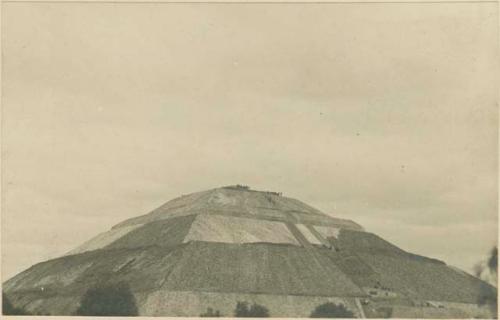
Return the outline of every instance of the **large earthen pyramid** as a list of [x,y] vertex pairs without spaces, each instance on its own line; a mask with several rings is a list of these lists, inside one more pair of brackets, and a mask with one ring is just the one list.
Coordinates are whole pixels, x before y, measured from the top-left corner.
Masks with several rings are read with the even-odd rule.
[[170,201],[150,213],[120,223],[62,257],[37,264],[5,282],[2,288],[12,304],[34,313],[57,315],[72,315],[78,308],[82,297],[88,289],[103,283],[126,283],[133,293],[140,316],[198,316],[210,308],[217,310],[224,316],[232,316],[237,301],[261,304],[268,308],[271,316],[307,317],[315,307],[326,302],[342,304],[358,317],[411,317],[415,318],[464,317],[491,317],[488,307],[477,304],[486,295],[496,295],[496,289],[482,281],[441,261],[409,253],[391,244],[352,221],[334,218],[297,200],[285,197],[278,193],[257,191],[239,185],[219,188],[183,196]]

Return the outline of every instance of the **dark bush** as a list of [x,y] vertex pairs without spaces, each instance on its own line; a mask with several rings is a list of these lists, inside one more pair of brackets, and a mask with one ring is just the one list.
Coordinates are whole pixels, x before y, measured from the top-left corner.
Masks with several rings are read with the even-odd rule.
[[486,283],[482,283],[479,287],[480,291],[479,297],[478,297],[477,301],[480,306],[484,306],[484,305],[489,307],[491,311],[491,314],[496,318],[498,310],[497,299],[497,292],[488,285]]
[[91,288],[84,294],[81,300],[80,305],[76,312],[77,315],[88,316],[137,316],[138,312],[135,299],[128,285],[123,283],[119,283],[117,284],[113,284],[103,285]]
[[220,311],[219,310],[215,310],[215,311],[211,308],[209,307],[205,313],[200,314],[200,317],[221,317]]
[[234,312],[235,317],[269,317],[269,310],[265,307],[261,305],[255,303],[249,307],[248,303],[246,302],[238,302],[236,306],[236,308]]
[[312,318],[354,318],[354,314],[346,308],[342,303],[338,305],[330,302],[326,303],[317,306],[310,316]]
[[31,315],[27,311],[22,308],[18,308],[14,307],[8,298],[5,294],[6,293],[2,293],[2,311],[3,315]]

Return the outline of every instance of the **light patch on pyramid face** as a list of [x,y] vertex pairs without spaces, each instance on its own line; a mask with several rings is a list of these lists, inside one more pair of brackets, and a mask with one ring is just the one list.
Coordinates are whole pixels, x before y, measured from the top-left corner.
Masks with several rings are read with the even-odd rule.
[[136,224],[134,225],[126,226],[119,228],[112,229],[106,232],[100,234],[76,248],[66,254],[67,255],[72,255],[94,250],[101,249],[105,247],[134,230],[142,226],[142,224]]
[[323,237],[327,239],[332,237],[336,239],[338,238],[340,230],[340,228],[331,227],[319,226],[315,226],[314,229],[318,231]]
[[73,268],[65,270],[56,274],[51,274],[44,277],[35,282],[33,286],[36,287],[42,287],[48,285],[54,285],[55,282],[63,286],[69,285],[73,282],[88,269],[93,265],[93,262],[89,262],[77,266]]
[[214,215],[198,215],[192,225],[184,241],[184,242],[197,241],[231,243],[255,243],[259,242],[285,244],[290,244],[299,246],[298,242],[285,225],[281,222],[243,218],[239,217],[222,216]]
[[302,224],[297,224],[296,226],[309,243],[314,244],[321,245],[322,243],[308,228],[306,225]]
[[236,206],[238,202],[236,198],[235,197],[231,197],[227,195],[222,192],[214,192],[208,201],[209,203],[219,205],[225,206],[227,205],[232,206]]

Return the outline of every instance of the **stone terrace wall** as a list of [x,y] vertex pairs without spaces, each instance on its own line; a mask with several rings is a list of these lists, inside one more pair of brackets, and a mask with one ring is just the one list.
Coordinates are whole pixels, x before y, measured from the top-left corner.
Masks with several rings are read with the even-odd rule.
[[205,312],[209,307],[215,310],[219,310],[223,316],[233,316],[235,307],[238,301],[245,301],[251,304],[256,303],[264,306],[269,309],[270,317],[309,317],[310,313],[319,305],[328,302],[332,302],[346,306],[352,312],[359,318],[360,314],[354,299],[334,297],[320,297],[281,295],[253,294],[227,293],[199,292],[177,291],[158,291],[149,295],[146,300],[141,306],[139,311],[141,315],[154,316],[161,315],[184,316],[192,316],[196,317]]

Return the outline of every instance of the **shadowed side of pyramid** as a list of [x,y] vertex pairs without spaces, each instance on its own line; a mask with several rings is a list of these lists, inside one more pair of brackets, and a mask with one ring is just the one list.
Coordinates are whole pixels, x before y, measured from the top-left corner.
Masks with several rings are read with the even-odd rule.
[[255,302],[267,306],[272,316],[307,317],[315,307],[327,301],[345,305],[356,317],[381,316],[389,309],[392,316],[413,314],[419,317],[489,317],[488,308],[477,305],[478,297],[485,294],[496,294],[496,289],[469,275],[452,269],[443,262],[409,253],[370,233],[354,222],[331,217],[297,200],[285,197],[277,193],[256,191],[240,186],[230,186],[187,195],[172,200],[148,214],[122,222],[62,257],[37,264],[4,283],[4,289],[12,303],[33,312],[60,315],[73,314],[79,307],[81,298],[87,290],[103,283],[126,283],[134,295],[140,315],[160,316],[198,316],[211,307],[226,316],[232,316],[237,301]]

